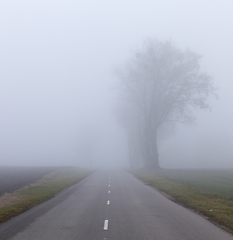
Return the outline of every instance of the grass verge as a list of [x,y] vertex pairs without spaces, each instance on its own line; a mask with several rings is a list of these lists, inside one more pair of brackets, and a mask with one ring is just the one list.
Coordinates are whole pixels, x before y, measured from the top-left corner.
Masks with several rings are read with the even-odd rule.
[[232,196],[233,192],[231,191],[233,186],[233,171],[225,170],[216,171],[218,170],[166,170],[162,169],[157,171],[147,170],[133,171],[132,173],[138,178],[162,192],[168,194],[172,200],[205,216],[213,222],[233,232],[233,200]]
[[0,210],[0,223],[6,222],[11,218],[16,216],[45,201],[51,198],[64,189],[80,181],[87,176],[93,172],[89,171],[84,171],[77,168],[64,167],[51,173],[47,175],[37,183],[24,188],[17,191],[11,194],[7,194],[0,199],[0,202],[2,199]]

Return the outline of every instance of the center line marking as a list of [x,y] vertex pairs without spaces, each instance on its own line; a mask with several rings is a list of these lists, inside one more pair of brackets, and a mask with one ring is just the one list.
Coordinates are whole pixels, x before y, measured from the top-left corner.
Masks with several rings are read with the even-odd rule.
[[110,183],[109,186],[110,188]]
[[107,230],[108,230],[108,220],[105,220],[104,224],[104,228],[102,229]]
[[109,199],[107,202],[108,206],[110,203]]
[[107,192],[110,193],[110,191]]

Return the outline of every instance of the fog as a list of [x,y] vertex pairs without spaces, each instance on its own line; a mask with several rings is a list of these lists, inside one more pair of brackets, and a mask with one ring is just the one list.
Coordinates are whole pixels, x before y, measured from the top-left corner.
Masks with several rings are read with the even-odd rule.
[[196,126],[176,125],[175,134],[162,141],[159,146],[161,166],[167,168],[200,168],[233,167],[233,134],[231,127],[233,120],[232,105],[233,101],[232,88],[232,76],[233,36],[232,27],[233,17],[232,13],[233,5],[232,1],[198,0],[183,1],[179,0],[145,1],[55,1],[51,0],[41,1],[9,1],[1,0],[0,6],[0,165],[73,165],[83,167],[128,166],[127,134],[116,120],[116,109],[119,99],[118,92],[114,89],[118,82],[114,72],[114,68],[125,63],[133,51],[141,47],[144,39],[148,37],[164,40],[171,39],[179,49],[189,49],[202,55],[201,66],[203,71],[214,77],[214,85],[218,88],[219,99],[209,98],[213,111],[195,111]]

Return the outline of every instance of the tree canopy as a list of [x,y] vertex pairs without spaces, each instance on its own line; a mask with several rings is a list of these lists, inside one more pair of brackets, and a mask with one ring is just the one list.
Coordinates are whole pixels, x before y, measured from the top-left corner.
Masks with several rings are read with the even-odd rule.
[[130,59],[122,68],[118,69],[117,74],[120,80],[120,91],[131,107],[131,112],[134,112],[134,121],[138,124],[134,124],[140,144],[141,153],[145,167],[159,167],[159,157],[157,143],[157,137],[159,128],[163,125],[169,123],[174,124],[175,122],[188,123],[194,122],[195,118],[192,113],[192,108],[209,109],[210,107],[207,102],[208,96],[215,94],[212,78],[208,74],[201,72],[199,63],[201,56],[187,49],[183,50],[178,49],[171,41],[160,41],[153,39],[147,39],[144,44],[142,49],[135,52]]

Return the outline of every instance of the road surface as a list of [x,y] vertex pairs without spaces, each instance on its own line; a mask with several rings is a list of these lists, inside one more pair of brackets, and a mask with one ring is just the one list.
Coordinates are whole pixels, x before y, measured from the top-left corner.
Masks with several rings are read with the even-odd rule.
[[200,216],[171,201],[152,188],[144,184],[125,171],[121,170],[117,171],[98,171],[83,180],[77,184],[63,191],[55,197],[44,203],[11,220],[6,223],[0,225],[0,239],[23,240],[120,240],[228,240],[233,239],[233,236],[219,228]]

